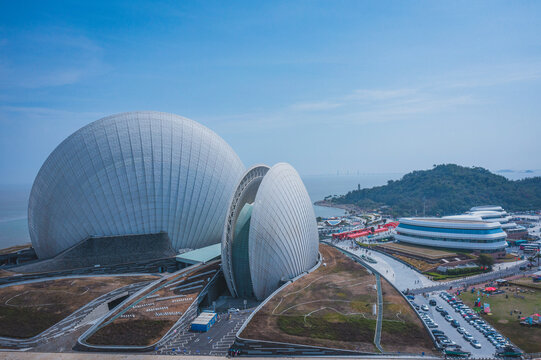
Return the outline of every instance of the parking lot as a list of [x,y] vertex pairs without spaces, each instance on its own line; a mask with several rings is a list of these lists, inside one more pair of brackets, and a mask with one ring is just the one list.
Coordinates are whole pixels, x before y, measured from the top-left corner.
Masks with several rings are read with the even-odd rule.
[[[478,330],[474,326],[469,324],[453,307],[440,297],[440,292],[432,293],[427,299],[421,295],[416,295],[413,302],[420,306],[425,305],[428,307],[428,311],[419,310],[420,313],[426,313],[439,326],[429,330],[441,330],[453,342],[461,346],[463,351],[471,352],[471,358],[492,358],[497,350],[495,346]],[[460,327],[464,328],[476,340],[480,343],[481,347],[477,349],[458,332],[456,328],[452,326],[450,321],[445,320],[441,313],[436,310],[436,306],[440,306],[454,319],[458,321]],[[432,299],[436,301],[435,306],[430,306],[428,301]]]
[[191,355],[202,355],[224,356],[235,340],[236,333],[250,314],[253,309],[250,309],[230,314],[224,313],[220,314],[217,320],[208,332],[194,332],[188,329],[177,333],[165,344],[157,350],[157,354],[180,355],[178,354]]

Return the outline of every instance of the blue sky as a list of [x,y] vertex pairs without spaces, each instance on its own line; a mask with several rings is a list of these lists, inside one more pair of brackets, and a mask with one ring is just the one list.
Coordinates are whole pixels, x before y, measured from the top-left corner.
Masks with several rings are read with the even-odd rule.
[[265,2],[239,1],[169,2],[59,1],[53,2],[4,1],[0,6],[0,183],[31,183],[45,158],[64,138],[87,123],[113,113],[137,110],[155,110],[175,113],[201,122],[221,135],[235,149],[246,166],[258,163],[290,162],[303,175],[355,172],[368,173],[405,172],[442,163],[482,166],[491,169],[540,169],[539,142],[541,127],[541,2],[533,1],[301,1]]

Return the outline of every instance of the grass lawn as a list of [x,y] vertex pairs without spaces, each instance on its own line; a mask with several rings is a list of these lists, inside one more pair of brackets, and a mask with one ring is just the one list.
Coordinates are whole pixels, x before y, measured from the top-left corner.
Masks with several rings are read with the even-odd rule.
[[86,340],[89,344],[100,345],[124,345],[141,346],[150,345],[156,342],[162,337],[164,332],[168,330],[174,325],[175,321],[169,320],[154,320],[146,319],[142,320],[136,319],[136,320],[114,323],[100,329]]
[[426,272],[425,274],[429,276],[433,281],[442,281],[452,279],[466,278],[467,277],[480,274],[485,273],[485,271],[480,270],[474,272],[463,274],[442,274],[435,272]]
[[538,283],[533,282],[532,278],[528,277],[525,277],[523,278],[510,281],[512,284],[520,286],[524,286],[530,288],[541,289],[541,282],[536,282]]
[[155,276],[146,276],[100,277],[86,277],[44,281],[10,286],[0,289],[0,336],[19,338],[27,338],[37,335],[69,315],[82,306],[103,294],[135,282],[155,280]]
[[320,245],[320,251],[326,264],[287,287],[273,298],[261,309],[255,315],[243,332],[242,336],[248,338],[301,344],[371,352],[378,352],[373,343],[376,319],[372,312],[372,306],[378,301],[375,286],[375,277],[364,268],[337,250],[327,245]]
[[[367,271],[363,266],[353,261],[336,249],[326,245],[320,245],[320,251],[326,264],[290,285],[277,294],[256,313],[241,335],[246,338],[335,348],[371,352],[379,352],[373,343],[377,316],[371,312],[377,301],[377,297],[375,276]],[[411,308],[400,294],[382,278],[383,310],[383,318],[381,342],[384,351],[391,352],[397,351],[414,353],[431,352],[433,347],[428,334]]]
[[[517,286],[504,287],[507,293],[481,298],[482,302],[487,302],[490,304],[492,315],[482,315],[490,324],[523,350],[529,353],[541,352],[541,327],[527,327],[519,324],[517,317],[530,315],[537,312],[541,311],[541,291],[529,289],[527,292],[519,293],[520,297],[515,297],[513,292]],[[460,296],[466,304],[473,307],[474,302],[477,298],[477,291],[473,294],[466,292]],[[514,310],[522,311],[522,316],[516,313],[510,314]]]
[[428,354],[433,347],[433,343],[420,320],[412,308],[404,298],[384,279],[382,279],[383,313],[382,333],[380,343],[384,350],[388,352],[415,353],[423,351]]
[[374,333],[376,325],[376,320],[372,319],[367,319],[360,316],[346,316],[336,313],[326,313],[325,315],[317,317],[307,317],[305,323],[304,316],[279,316],[278,321],[279,328],[284,332],[291,335],[301,336],[338,341],[359,342],[363,342],[374,337]]
[[409,264],[414,267],[418,270],[422,272],[424,272],[433,269],[439,265],[439,264],[430,263],[425,261],[409,257],[403,256],[405,255],[394,254],[393,256]]
[[[160,340],[187,310],[196,298],[212,276],[208,275],[200,278],[203,282],[199,284],[201,288],[189,290],[174,290],[176,286],[184,286],[185,282],[192,278],[212,270],[217,271],[219,267],[219,263],[215,261],[194,270],[180,273],[172,277],[163,278],[145,291],[141,296],[134,298],[120,306],[105,319],[95,333],[89,336],[86,340],[89,344],[98,345],[122,345],[145,346],[151,345]],[[175,299],[167,299],[158,303],[155,299],[146,297],[151,294],[160,298],[167,298],[171,296],[179,295],[181,291],[187,301],[176,302]],[[149,309],[166,306],[166,309],[151,311]],[[118,316],[122,311],[130,317],[124,318]],[[155,316],[156,312],[163,314],[159,317]],[[166,284],[175,284],[174,288]]]
[[386,244],[380,244],[380,247],[386,248],[386,249],[399,251],[405,254],[409,254],[415,256],[436,260],[442,258],[455,256],[458,254],[454,251],[445,251],[438,249],[433,248],[400,243],[390,243]]

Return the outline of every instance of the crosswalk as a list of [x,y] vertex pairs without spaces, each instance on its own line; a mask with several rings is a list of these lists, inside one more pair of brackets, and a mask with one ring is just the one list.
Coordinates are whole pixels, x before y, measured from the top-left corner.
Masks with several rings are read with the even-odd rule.
[[197,333],[189,331],[188,327],[173,336],[155,352],[158,354],[167,355],[183,354],[190,355],[202,355],[225,356],[228,350],[234,342],[236,334],[250,313],[235,314],[231,319],[228,319],[226,314],[222,314],[222,316],[211,328],[209,332],[205,333]]

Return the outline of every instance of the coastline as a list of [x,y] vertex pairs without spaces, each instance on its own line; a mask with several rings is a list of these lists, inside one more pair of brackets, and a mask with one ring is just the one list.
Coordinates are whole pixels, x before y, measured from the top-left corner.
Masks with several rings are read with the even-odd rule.
[[353,204],[337,204],[324,200],[320,200],[315,202],[314,201],[314,205],[318,206],[336,208],[344,210],[349,214],[361,213],[362,209],[359,207]]

